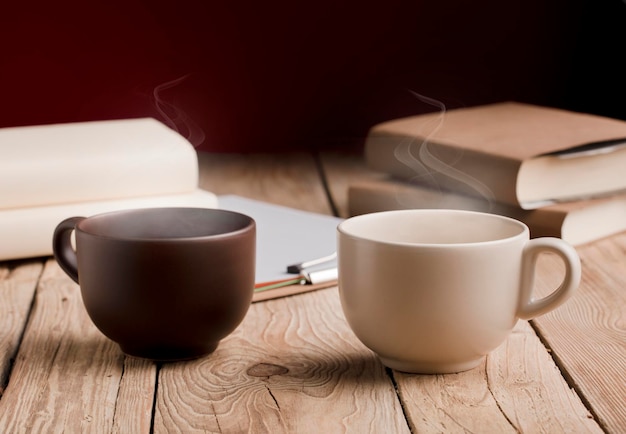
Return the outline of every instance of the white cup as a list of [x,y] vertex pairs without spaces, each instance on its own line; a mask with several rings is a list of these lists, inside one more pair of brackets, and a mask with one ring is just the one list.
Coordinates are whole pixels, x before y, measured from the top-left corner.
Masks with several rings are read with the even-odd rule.
[[[358,338],[379,356],[384,365],[400,371],[416,373],[451,373],[467,370],[479,365],[484,356],[505,341],[518,319],[530,319],[554,309],[572,295],[579,284],[581,276],[580,260],[574,248],[559,238],[541,238],[530,240],[528,226],[516,220],[491,214],[454,210],[403,210],[367,214],[347,219],[338,226],[338,249],[339,289],[342,307],[348,323]],[[565,262],[565,275],[561,285],[549,295],[538,300],[532,298],[536,261],[541,252],[554,252]]]

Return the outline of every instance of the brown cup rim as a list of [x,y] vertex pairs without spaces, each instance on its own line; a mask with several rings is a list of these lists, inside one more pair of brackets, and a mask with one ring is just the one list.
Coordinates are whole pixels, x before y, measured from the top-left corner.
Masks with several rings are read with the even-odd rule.
[[[216,208],[176,207],[157,207],[155,208],[147,208],[125,209],[100,213],[83,219],[75,227],[76,230],[92,237],[110,240],[132,242],[152,243],[174,242],[217,239],[231,237],[246,233],[255,228],[256,224],[255,220],[251,217],[245,214],[233,211]],[[102,234],[84,227],[97,220],[108,218],[123,214],[146,213],[155,213],[164,211],[197,211],[220,214],[230,214],[239,218],[243,219],[242,226],[234,230],[202,235],[161,237],[121,236]]]

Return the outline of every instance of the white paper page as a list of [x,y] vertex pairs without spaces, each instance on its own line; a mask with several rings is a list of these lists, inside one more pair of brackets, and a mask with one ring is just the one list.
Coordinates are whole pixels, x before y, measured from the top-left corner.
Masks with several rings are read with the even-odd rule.
[[[219,208],[243,213],[253,218],[257,225],[257,254],[256,283],[265,282],[287,278],[293,275],[286,272],[287,265],[306,261],[330,255],[336,251],[336,227],[343,219],[335,217],[298,210],[232,195],[218,196]],[[310,270],[336,267],[336,260],[313,267]]]

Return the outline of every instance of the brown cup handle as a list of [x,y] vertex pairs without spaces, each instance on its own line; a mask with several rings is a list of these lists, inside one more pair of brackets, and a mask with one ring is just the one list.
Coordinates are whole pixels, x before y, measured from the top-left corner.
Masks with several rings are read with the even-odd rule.
[[78,280],[77,257],[71,243],[71,235],[78,223],[86,218],[84,217],[71,217],[58,224],[53,235],[53,253],[56,260],[64,272],[78,284]]

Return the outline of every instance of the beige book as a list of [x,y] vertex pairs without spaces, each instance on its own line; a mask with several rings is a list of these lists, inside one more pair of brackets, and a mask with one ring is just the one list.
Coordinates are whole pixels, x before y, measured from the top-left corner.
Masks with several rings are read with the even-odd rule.
[[154,195],[168,195],[193,192],[198,186],[198,164],[196,150],[184,137],[158,121],[150,118],[100,121],[7,128],[0,129],[0,209],[6,209],[103,200],[113,200]]
[[156,195],[134,198],[98,201],[86,201],[69,204],[61,204],[0,210],[0,260],[16,259],[52,255],[52,238],[54,230],[61,221],[67,218],[77,216],[89,216],[100,213],[133,208],[164,207],[185,207],[218,208],[218,198],[212,193],[198,189],[191,192],[171,195]]
[[609,197],[556,204],[533,210],[526,210],[513,206],[480,198],[431,189],[390,179],[391,180],[367,181],[351,184],[348,191],[349,212],[351,216],[368,213],[400,209],[459,209],[494,213],[518,219],[528,225],[533,237],[548,236],[559,237],[573,245],[585,244],[626,230],[626,193]]
[[556,109],[512,102],[508,102],[433,113],[394,120],[375,125],[370,131],[365,143],[365,160],[371,168],[433,188],[439,188],[510,204],[527,209],[538,208],[549,203],[569,201],[626,191],[626,121]]

